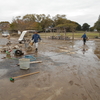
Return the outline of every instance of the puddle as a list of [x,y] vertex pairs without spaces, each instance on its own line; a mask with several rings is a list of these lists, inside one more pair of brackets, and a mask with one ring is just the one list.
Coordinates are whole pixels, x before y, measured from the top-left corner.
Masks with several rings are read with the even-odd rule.
[[[75,50],[77,47],[76,53],[77,51],[77,54],[83,55],[83,54],[88,57],[90,56],[94,56],[94,51],[95,45],[94,41],[87,41],[85,46],[84,44],[83,46],[82,41],[80,42],[81,41],[76,41],[75,46],[76,44],[76,46]],[[92,45],[92,46],[91,47],[91,45]]]
[[50,57],[55,56],[59,53],[51,52],[42,52],[42,56],[43,55]]

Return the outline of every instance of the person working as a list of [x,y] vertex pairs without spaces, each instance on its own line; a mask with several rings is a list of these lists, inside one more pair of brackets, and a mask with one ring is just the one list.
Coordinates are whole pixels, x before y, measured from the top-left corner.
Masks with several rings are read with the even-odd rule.
[[34,42],[36,53],[38,50],[38,39],[41,40],[42,40],[39,34],[37,33],[39,32],[34,32],[36,33],[32,36],[33,44]]
[[84,33],[81,38],[83,38],[83,44],[85,45],[87,38],[86,34]]

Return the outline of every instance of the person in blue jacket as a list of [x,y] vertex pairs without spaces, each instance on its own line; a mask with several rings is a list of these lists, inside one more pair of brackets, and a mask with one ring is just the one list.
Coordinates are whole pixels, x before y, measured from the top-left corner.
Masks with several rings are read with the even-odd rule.
[[42,40],[39,34],[37,33],[39,32],[35,32],[35,33],[32,37],[33,42],[35,45],[35,50],[38,51],[38,40]]
[[86,33],[84,33],[81,38],[83,38],[83,44],[85,45],[87,38]]

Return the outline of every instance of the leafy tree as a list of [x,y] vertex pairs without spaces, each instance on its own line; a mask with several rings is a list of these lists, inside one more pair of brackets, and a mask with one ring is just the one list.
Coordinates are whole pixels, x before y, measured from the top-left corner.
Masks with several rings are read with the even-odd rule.
[[[69,29],[72,33],[72,38],[74,41],[74,32],[77,26],[77,24],[75,24],[74,22],[72,23],[60,24],[56,26],[58,29],[63,30],[68,30]],[[65,32],[65,34],[66,34],[66,33]]]
[[89,31],[89,29],[90,25],[86,23],[84,23],[82,27],[82,30],[85,31]]
[[[73,27],[74,23],[76,26],[76,22],[68,20],[67,21],[66,15],[62,15],[58,14],[55,16],[51,18],[51,16],[50,15],[40,14],[28,14],[24,16],[23,15],[22,20],[20,16],[18,16],[12,20],[12,23],[10,25],[11,30],[18,30],[22,31],[26,29],[31,29],[32,31],[32,29],[36,30],[40,30],[44,31],[46,29],[44,28],[55,27],[59,25],[64,25],[67,24],[65,25],[69,24],[67,25],[72,24],[73,24],[72,26],[66,28],[66,30],[72,31],[70,30],[74,29],[71,27]],[[77,25],[79,25],[78,22]]]
[[24,21],[21,19],[20,18],[18,15],[15,19],[13,19],[11,24],[10,25],[10,30],[19,30],[21,31],[25,30],[25,26],[26,26]]
[[22,17],[24,18],[21,18],[25,21],[30,22],[35,22],[36,18],[35,19],[35,14],[28,14]]
[[35,23],[32,23],[26,28],[32,30],[37,30],[41,31],[42,29],[41,25],[37,22],[33,22]]
[[67,23],[65,22],[69,20],[66,19],[66,15],[62,15],[58,14],[51,19],[53,19],[53,23],[54,25],[52,26],[56,26],[60,24],[64,24]]
[[50,15],[47,15],[47,16],[44,14],[42,14],[41,17],[41,22],[40,22],[43,32],[45,29],[46,28],[47,28],[52,25],[53,22],[51,18],[50,19]]
[[75,31],[75,30],[77,26],[77,24],[73,23],[68,23],[64,24],[60,24],[56,26],[57,28],[62,29],[67,29],[65,30],[70,29],[70,31],[73,31],[71,32]]
[[77,31],[81,31],[82,29],[81,25],[77,23],[76,22],[77,26],[76,29]]
[[99,38],[100,36],[100,14],[97,22],[96,22],[94,26],[95,28],[95,30],[96,28],[99,33]]
[[4,22],[0,22],[0,27],[1,31],[5,30],[9,30],[10,26],[10,23],[7,21],[2,21]]
[[48,16],[47,14],[47,16],[44,14],[39,14],[41,15],[37,14],[28,14],[23,17],[23,22],[24,20],[26,24],[27,22],[28,27],[27,25],[28,29],[30,26],[32,30],[32,26],[35,26],[33,24],[36,22],[38,22],[38,30],[41,30],[41,26],[43,31],[44,29],[45,31],[45,28],[49,27],[52,23],[52,21],[49,14]]
[[36,20],[34,21],[41,23],[41,21],[47,16],[44,14],[36,14],[35,16]]
[[17,30],[17,23],[16,22],[12,22],[10,25],[10,30]]
[[90,30],[91,32],[94,31],[94,27],[90,27]]
[[99,33],[100,31],[100,21],[98,21],[95,23],[95,27]]
[[67,30],[72,31],[72,29],[74,29],[73,27],[76,26],[77,26],[77,27],[75,27],[75,31],[78,26],[79,24],[73,21],[67,19],[66,16],[67,15],[63,15],[57,14],[57,15],[53,17],[54,25],[54,26],[59,27],[59,26],[64,27],[62,26],[66,27]]

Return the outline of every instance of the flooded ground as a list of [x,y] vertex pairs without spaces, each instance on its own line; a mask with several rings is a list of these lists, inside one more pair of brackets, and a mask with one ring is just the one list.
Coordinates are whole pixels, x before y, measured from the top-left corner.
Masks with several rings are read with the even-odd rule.
[[[100,49],[100,40],[91,40],[87,41],[86,45],[84,46],[81,40],[77,40],[73,41],[69,40],[69,41],[43,39],[43,42],[39,43],[39,49],[38,53],[33,52],[29,53],[35,57],[36,57],[36,60],[41,60],[42,62],[43,63],[31,64],[30,65],[30,69],[26,70],[20,70],[20,67],[16,65],[19,63],[19,58],[14,58],[16,57],[1,59],[1,58],[6,56],[5,54],[1,54],[0,59],[0,100],[100,100]],[[15,79],[15,81],[14,82],[10,82],[9,78],[34,72],[36,72],[39,71],[40,73],[21,78]],[[1,47],[6,44],[7,39],[0,39],[0,45]],[[13,43],[12,45],[18,43],[16,39],[12,39]]]

